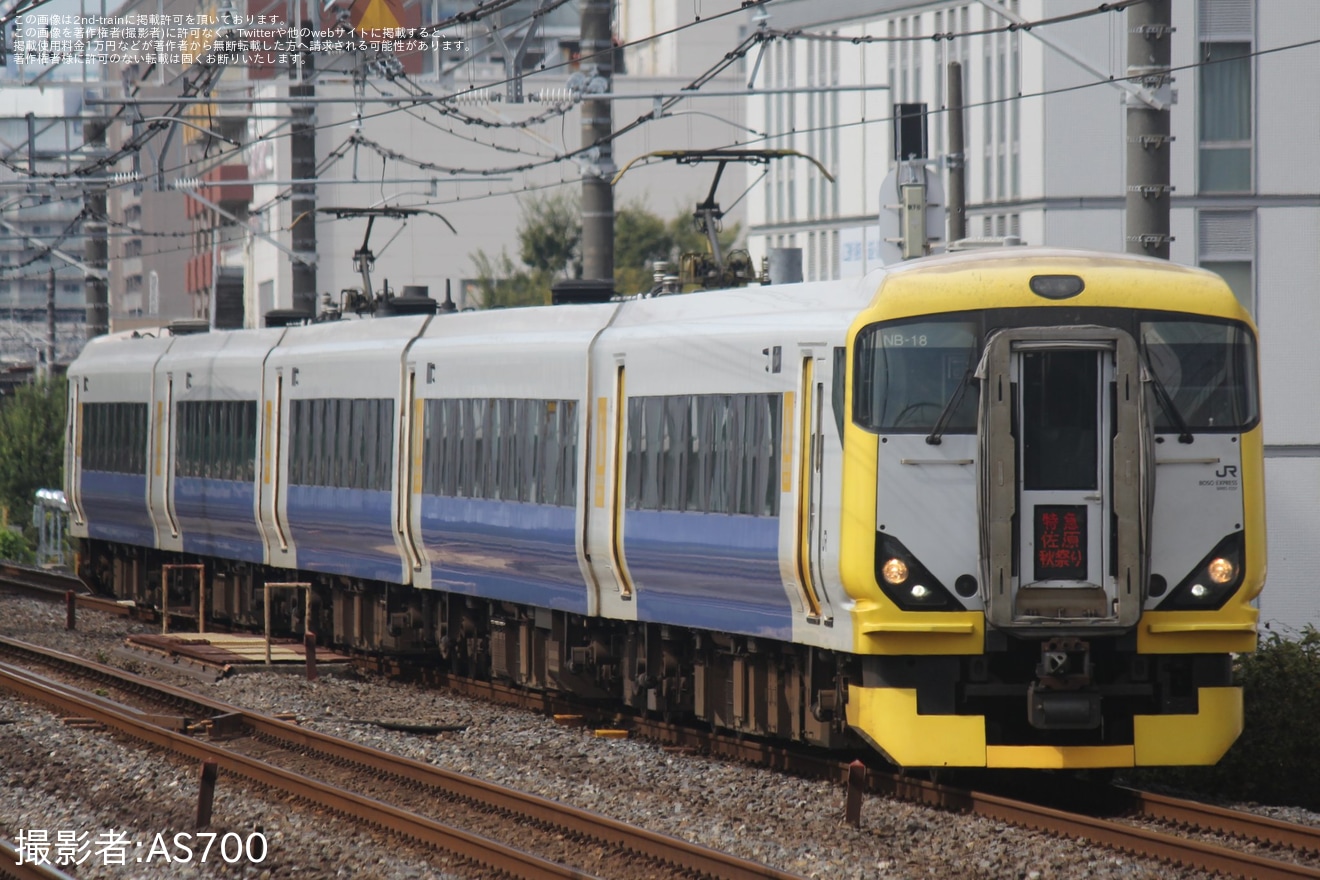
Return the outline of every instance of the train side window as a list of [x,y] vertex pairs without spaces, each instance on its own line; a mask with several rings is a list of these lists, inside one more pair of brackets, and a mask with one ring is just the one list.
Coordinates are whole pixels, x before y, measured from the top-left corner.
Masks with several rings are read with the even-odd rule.
[[559,462],[558,453],[561,441],[557,414],[560,404],[554,401],[534,401],[534,411],[538,424],[533,432],[537,435],[533,445],[533,490],[529,500],[535,503],[550,504],[559,504],[558,466]]
[[149,427],[149,417],[150,409],[147,404],[138,404],[137,409],[137,422],[140,441],[137,446],[138,454],[138,465],[137,472],[145,475],[147,471],[147,442],[150,434]]
[[576,504],[578,449],[579,425],[576,410],[576,401],[563,401],[559,409],[560,433],[564,439],[560,446],[562,458],[560,470],[561,478],[558,504],[571,506]]
[[303,485],[306,481],[306,449],[308,442],[308,431],[303,426],[306,418],[304,404],[302,400],[290,400],[289,405],[289,419],[288,480],[291,485]]
[[120,407],[117,403],[107,404],[107,464],[106,471],[117,472],[121,470],[120,459],[120,453],[123,443],[119,429],[119,421]]
[[392,453],[394,434],[394,399],[384,398],[379,401],[378,417],[376,422],[379,438],[377,444],[377,472],[379,476],[378,489],[389,491],[393,474],[392,463],[393,458]]
[[760,395],[765,405],[764,415],[766,428],[761,455],[762,470],[759,484],[764,488],[762,515],[769,516],[777,516],[779,512],[779,504],[780,500],[778,463],[781,449],[783,424],[782,413],[782,395]]
[[309,402],[310,417],[307,428],[309,435],[309,454],[305,485],[314,486],[322,484],[322,475],[325,471],[324,450],[327,437],[327,428],[325,422],[325,401],[321,399],[314,399]]
[[359,488],[359,474],[361,462],[358,455],[361,426],[359,420],[362,399],[344,399],[341,404],[341,426],[343,433],[343,458],[341,468],[342,488]]
[[354,418],[357,400],[344,398],[339,400],[338,464],[337,468],[338,476],[337,486],[343,488],[356,488],[357,464],[354,460],[355,445],[354,438],[355,431]]
[[693,470],[697,497],[694,509],[701,511],[714,511],[714,476],[716,464],[715,435],[717,420],[715,399],[709,395],[696,398],[697,465]]
[[138,405],[126,403],[121,405],[123,410],[124,427],[127,442],[124,452],[124,471],[128,473],[145,473],[145,467],[139,466],[139,461],[145,458],[141,453],[140,447],[145,443],[145,432],[139,432],[136,418]]
[[221,449],[218,458],[219,472],[217,476],[222,479],[227,480],[236,479],[235,466],[236,457],[235,450],[236,431],[234,423],[234,406],[232,401],[223,401],[216,404],[219,411],[220,429],[220,441]]
[[719,395],[712,397],[712,447],[713,457],[710,482],[709,512],[722,513],[732,512],[729,496],[729,487],[731,480],[730,470],[733,457],[731,453],[732,439],[732,414],[728,396]]
[[462,477],[466,490],[465,497],[478,498],[484,494],[484,466],[483,451],[484,407],[483,402],[475,399],[469,399],[464,402],[465,469]]
[[518,474],[518,461],[514,451],[513,441],[517,432],[516,417],[516,401],[509,399],[501,399],[492,402],[497,422],[494,429],[499,442],[496,447],[496,471],[498,483],[497,497],[504,500],[518,500],[517,478]]
[[244,434],[244,472],[243,477],[246,482],[254,482],[256,477],[257,430],[257,403],[254,399],[242,403]]
[[216,476],[218,419],[215,405],[209,401],[201,404],[204,416],[204,422],[203,471],[202,476],[209,478]]
[[541,443],[538,430],[541,419],[539,414],[547,408],[547,401],[521,399],[517,401],[518,417],[518,430],[515,436],[515,442],[519,448],[519,461],[522,474],[518,482],[519,499],[524,502],[535,502],[540,493],[539,484],[541,469],[537,466]]
[[625,462],[625,504],[630,509],[640,508],[641,486],[641,457],[642,415],[642,400],[638,398],[630,398],[627,402],[628,411],[627,416]]

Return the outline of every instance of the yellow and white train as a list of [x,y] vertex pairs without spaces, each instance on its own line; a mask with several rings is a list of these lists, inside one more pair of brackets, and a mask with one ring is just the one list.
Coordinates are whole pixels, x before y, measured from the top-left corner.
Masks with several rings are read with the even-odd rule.
[[253,331],[95,340],[71,368],[67,481],[86,576],[125,597],[159,602],[163,563],[205,562],[211,617],[259,621],[262,582],[311,581],[321,602],[313,627],[324,642],[362,651],[432,653],[465,672],[613,700],[636,711],[695,717],[729,730],[838,746],[860,737],[901,766],[1084,768],[1214,763],[1242,729],[1242,693],[1232,683],[1231,654],[1253,650],[1266,553],[1255,328],[1218,276],[1147,258],[1017,247],[921,259],[857,279],[642,298],[601,304],[343,321]]

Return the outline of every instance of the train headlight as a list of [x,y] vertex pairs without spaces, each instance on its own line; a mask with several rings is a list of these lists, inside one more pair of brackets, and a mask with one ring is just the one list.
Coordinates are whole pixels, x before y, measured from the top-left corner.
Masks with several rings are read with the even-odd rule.
[[1208,573],[1211,580],[1217,584],[1226,584],[1233,580],[1236,573],[1236,569],[1233,563],[1229,560],[1222,557],[1218,557],[1211,561],[1208,567]]
[[1244,571],[1244,532],[1235,532],[1221,540],[1158,606],[1162,610],[1214,610],[1220,608],[1242,583]]
[[886,532],[877,532],[874,565],[875,582],[888,599],[902,611],[929,611],[962,610],[962,606],[944,586],[901,542]]

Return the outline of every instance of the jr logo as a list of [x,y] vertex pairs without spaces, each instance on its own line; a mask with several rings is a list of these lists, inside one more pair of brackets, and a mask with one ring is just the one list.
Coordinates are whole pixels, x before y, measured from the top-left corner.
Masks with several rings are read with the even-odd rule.
[[1236,478],[1237,474],[1237,466],[1231,465],[1226,465],[1218,471],[1216,471],[1216,477],[1222,479],[1231,476]]

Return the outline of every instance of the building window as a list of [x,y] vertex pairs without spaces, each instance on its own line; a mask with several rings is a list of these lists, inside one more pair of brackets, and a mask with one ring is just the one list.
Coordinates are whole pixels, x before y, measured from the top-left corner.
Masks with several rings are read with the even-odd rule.
[[1254,37],[1254,4],[1249,0],[1200,0],[1198,11],[1200,54],[1198,115],[1199,129],[1199,188],[1201,192],[1249,192],[1252,188],[1253,91],[1251,54]]
[[1202,60],[1205,64],[1200,71],[1200,157],[1199,184],[1201,192],[1246,192],[1251,190],[1251,155],[1252,151],[1250,43],[1202,43]]
[[1223,211],[1203,210],[1198,213],[1198,265],[1217,273],[1225,280],[1247,312],[1255,314],[1255,296],[1253,274],[1255,246],[1255,217],[1253,211]]

